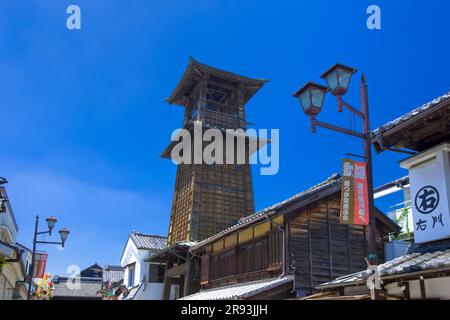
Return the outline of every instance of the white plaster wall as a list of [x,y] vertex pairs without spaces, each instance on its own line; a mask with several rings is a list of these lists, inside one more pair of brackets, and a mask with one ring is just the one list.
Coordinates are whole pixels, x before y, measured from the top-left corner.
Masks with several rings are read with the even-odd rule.
[[[425,283],[426,299],[450,299],[450,277],[442,277],[440,278],[426,279]],[[410,285],[410,295],[411,299],[422,299],[421,295],[420,286],[420,281],[418,280],[408,282]]]
[[141,295],[138,298],[138,300],[162,300],[163,296],[163,292],[164,284],[162,283],[148,283],[148,281],[145,285],[145,288]]

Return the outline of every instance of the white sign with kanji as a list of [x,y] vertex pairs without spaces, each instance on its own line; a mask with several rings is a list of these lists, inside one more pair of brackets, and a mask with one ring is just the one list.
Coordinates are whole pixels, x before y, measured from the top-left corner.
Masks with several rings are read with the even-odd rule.
[[411,205],[413,214],[414,226],[414,241],[417,243],[423,243],[442,239],[450,237],[450,143],[444,143],[434,148],[407,159],[401,162],[401,167],[408,169],[411,188]]

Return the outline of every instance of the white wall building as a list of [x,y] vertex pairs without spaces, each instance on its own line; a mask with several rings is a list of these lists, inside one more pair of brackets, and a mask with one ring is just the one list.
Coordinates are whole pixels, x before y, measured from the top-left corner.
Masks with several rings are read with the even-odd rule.
[[[0,189],[0,300],[26,299],[27,287],[24,281],[28,272],[29,267],[31,263],[31,254],[30,250],[16,242],[18,231],[18,227],[9,201],[7,196],[6,189],[2,186]],[[6,183],[6,179],[0,178],[2,183]]]
[[155,235],[144,234],[133,231],[129,236],[121,258],[121,266],[125,269],[124,276],[124,285],[129,293],[121,295],[120,299],[125,300],[161,300],[163,295],[165,266],[161,264],[145,262],[146,259],[166,248],[167,244],[166,237]]

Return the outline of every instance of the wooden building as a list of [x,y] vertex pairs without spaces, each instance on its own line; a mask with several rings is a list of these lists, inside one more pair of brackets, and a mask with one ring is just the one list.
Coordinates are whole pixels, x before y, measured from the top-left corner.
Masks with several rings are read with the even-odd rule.
[[[253,189],[251,175],[250,165],[246,163],[242,165],[228,164],[182,164],[178,164],[168,236],[168,244],[171,245],[179,241],[201,240],[213,235],[231,225],[233,221],[253,213],[254,209]],[[189,64],[175,90],[167,100],[169,103],[184,107],[184,115],[183,128],[193,133],[193,123],[201,123],[204,128],[216,128],[221,130],[232,129],[246,129],[247,125],[244,106],[268,80],[253,79],[218,69],[201,63],[191,58]],[[163,153],[162,157],[171,158],[171,152],[176,143],[172,141]]]
[[[203,299],[202,292],[209,297],[221,297],[228,287],[236,287],[244,293],[246,289],[267,283],[267,292],[263,287],[258,289],[258,294],[265,292],[264,299],[283,298],[293,295],[303,296],[316,292],[315,287],[322,283],[366,267],[367,245],[367,231],[365,226],[343,225],[339,223],[341,178],[336,174],[325,181],[288,199],[242,219],[236,224],[190,247],[185,261],[180,261],[176,268],[183,268],[186,276],[192,282],[186,282],[184,295],[196,294],[187,298]],[[399,232],[399,227],[382,213],[376,210],[377,226],[377,235],[380,259],[383,259],[383,244],[389,234]],[[273,285],[275,279],[290,279],[294,280],[277,282],[280,286]]]

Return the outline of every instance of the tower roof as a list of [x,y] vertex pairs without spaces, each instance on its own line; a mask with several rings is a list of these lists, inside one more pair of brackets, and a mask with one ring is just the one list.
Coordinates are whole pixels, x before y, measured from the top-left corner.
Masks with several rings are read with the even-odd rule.
[[190,94],[202,77],[206,76],[212,79],[227,82],[233,85],[239,86],[243,86],[245,90],[245,103],[252,98],[255,93],[267,82],[270,80],[266,79],[256,79],[243,76],[216,68],[196,61],[194,58],[190,57],[188,66],[183,75],[180,81],[170,97],[166,99],[170,104],[174,104],[182,106],[187,106],[187,99]]

